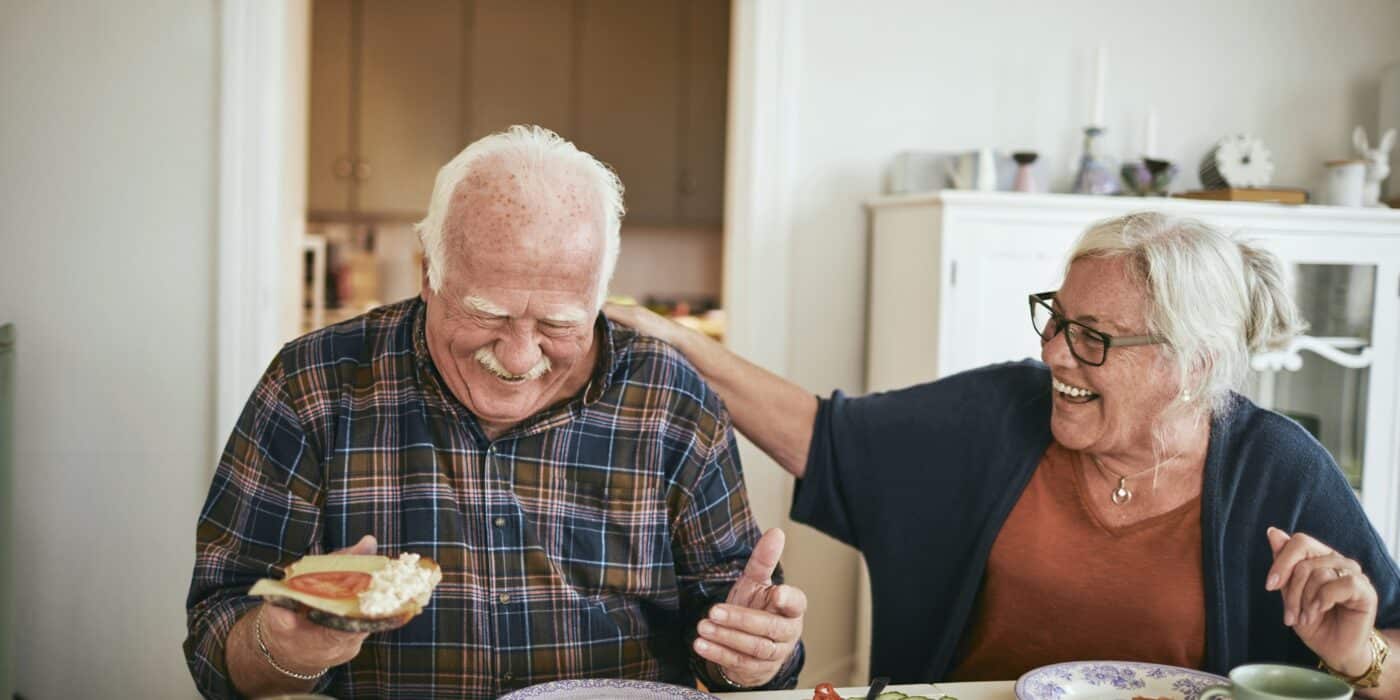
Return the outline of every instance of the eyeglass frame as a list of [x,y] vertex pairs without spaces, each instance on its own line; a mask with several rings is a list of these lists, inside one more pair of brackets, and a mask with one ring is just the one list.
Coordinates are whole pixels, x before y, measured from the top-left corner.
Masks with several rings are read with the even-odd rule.
[[[1033,328],[1041,339],[1042,347],[1064,332],[1067,326],[1073,326],[1085,334],[1103,342],[1103,358],[1098,362],[1091,362],[1080,356],[1072,342],[1066,336],[1066,345],[1071,354],[1080,362],[1090,366],[1099,367],[1105,363],[1111,347],[1126,347],[1166,343],[1166,338],[1158,335],[1113,336],[1080,322],[1070,319],[1054,309],[1050,302],[1057,298],[1058,290],[1028,294],[1029,307]],[[1051,315],[1050,323],[1055,325],[1055,331],[1047,338],[1041,329],[1035,327],[1035,313],[1037,305],[1043,306]]]

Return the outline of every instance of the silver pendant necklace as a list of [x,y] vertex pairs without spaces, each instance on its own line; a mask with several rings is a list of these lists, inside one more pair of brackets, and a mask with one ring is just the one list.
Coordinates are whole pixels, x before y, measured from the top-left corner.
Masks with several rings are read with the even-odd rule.
[[1130,475],[1123,475],[1107,468],[1095,455],[1089,455],[1090,459],[1105,476],[1118,479],[1117,487],[1112,491],[1110,497],[1113,504],[1122,506],[1130,502],[1133,497],[1132,491],[1128,489],[1127,484],[1128,480],[1156,470],[1155,466]]

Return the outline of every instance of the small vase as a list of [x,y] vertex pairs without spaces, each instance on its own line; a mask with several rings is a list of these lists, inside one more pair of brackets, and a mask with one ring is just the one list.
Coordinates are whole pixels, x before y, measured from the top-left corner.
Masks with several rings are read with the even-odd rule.
[[1085,136],[1083,152],[1078,173],[1076,177],[1073,192],[1079,194],[1113,195],[1120,192],[1118,178],[1109,160],[1100,155],[1098,142],[1104,131],[1103,127],[1089,126],[1084,129]]
[[1016,152],[1011,155],[1017,164],[1017,169],[1012,189],[1017,192],[1032,193],[1040,191],[1033,174],[1032,166],[1039,156],[1034,152]]

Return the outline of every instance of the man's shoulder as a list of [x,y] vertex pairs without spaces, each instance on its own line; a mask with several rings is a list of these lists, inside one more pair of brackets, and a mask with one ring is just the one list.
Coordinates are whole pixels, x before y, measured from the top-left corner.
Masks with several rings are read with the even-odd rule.
[[374,365],[379,358],[412,353],[414,328],[420,306],[418,298],[410,299],[374,308],[356,317],[309,332],[287,343],[278,353],[285,377],[329,378],[342,370]]
[[673,416],[700,419],[702,415],[712,417],[724,412],[723,405],[718,395],[708,384],[700,373],[678,349],[657,338],[640,334],[621,326],[613,328],[612,337],[616,356],[612,371],[611,382],[620,388],[619,394],[624,404],[631,404],[645,397],[649,404],[664,408]]

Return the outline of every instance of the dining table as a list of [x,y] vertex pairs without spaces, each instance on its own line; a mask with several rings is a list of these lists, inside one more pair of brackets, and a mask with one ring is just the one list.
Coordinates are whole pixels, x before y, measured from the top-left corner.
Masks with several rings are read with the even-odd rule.
[[[986,681],[982,682],[959,682],[931,684],[892,685],[885,688],[885,692],[894,691],[936,699],[942,696],[950,696],[959,700],[1015,700],[1015,681]],[[716,696],[725,700],[811,700],[815,690],[810,689],[725,693]],[[844,698],[864,698],[868,687],[838,687],[837,692]]]

